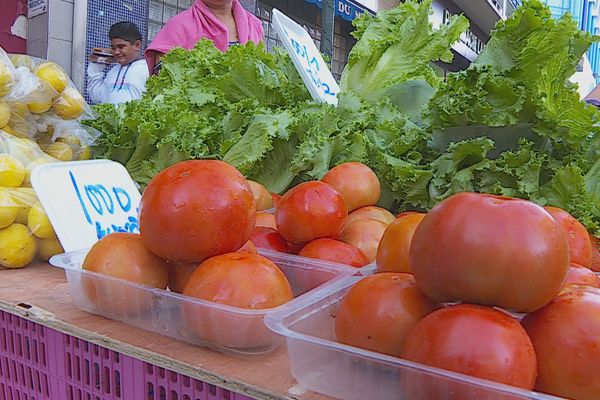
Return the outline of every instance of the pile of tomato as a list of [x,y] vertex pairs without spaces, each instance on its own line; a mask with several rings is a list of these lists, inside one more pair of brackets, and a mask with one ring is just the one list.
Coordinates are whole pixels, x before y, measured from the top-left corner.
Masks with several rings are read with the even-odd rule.
[[[539,206],[526,200],[465,192],[450,197],[428,213],[410,212],[396,216],[376,205],[381,194],[380,183],[373,171],[361,163],[346,163],[333,168],[321,180],[298,184],[282,196],[269,193],[262,185],[245,179],[236,169],[221,161],[197,160],[180,163],[157,174],[143,193],[140,210],[140,235],[112,234],[94,245],[84,263],[84,268],[149,286],[174,291],[195,298],[248,309],[272,308],[287,302],[294,296],[288,278],[272,261],[256,253],[256,247],[359,267],[376,262],[377,274],[363,278],[346,293],[335,316],[335,333],[339,342],[436,367],[523,388],[576,399],[600,399],[600,293],[600,280],[593,271],[600,271],[598,243],[575,218],[563,210]],[[471,389],[451,388],[417,380],[403,383],[410,398],[449,399],[482,398]],[[213,330],[213,341],[232,328],[231,322],[217,321],[191,308],[185,316],[200,337]],[[94,288],[88,287],[88,296],[94,300]]]

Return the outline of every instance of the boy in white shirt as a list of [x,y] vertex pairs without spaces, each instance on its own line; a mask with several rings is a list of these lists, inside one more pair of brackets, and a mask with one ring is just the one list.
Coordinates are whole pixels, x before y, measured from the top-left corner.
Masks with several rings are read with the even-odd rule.
[[104,78],[104,72],[105,64],[97,62],[97,58],[92,57],[87,69],[88,81],[87,92],[93,103],[108,103],[117,104],[139,99],[145,91],[146,80],[150,76],[147,64],[141,53],[142,41],[141,33],[136,25],[130,22],[120,22],[113,25],[109,31],[109,35],[113,56],[118,64],[111,68]]

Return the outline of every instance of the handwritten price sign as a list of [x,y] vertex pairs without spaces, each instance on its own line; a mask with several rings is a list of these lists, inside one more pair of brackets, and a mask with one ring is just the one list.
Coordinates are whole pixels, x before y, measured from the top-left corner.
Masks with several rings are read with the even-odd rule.
[[300,74],[309,91],[315,100],[328,103],[333,105],[337,105],[337,95],[340,90],[338,85],[323,59],[314,42],[306,30],[291,19],[276,9],[273,9],[273,24],[296,68]]
[[65,251],[72,251],[89,247],[105,236],[115,232],[139,233],[138,213],[141,196],[135,184],[124,167],[116,162],[104,160],[88,161],[48,164],[37,167],[32,174],[32,185],[50,220]]

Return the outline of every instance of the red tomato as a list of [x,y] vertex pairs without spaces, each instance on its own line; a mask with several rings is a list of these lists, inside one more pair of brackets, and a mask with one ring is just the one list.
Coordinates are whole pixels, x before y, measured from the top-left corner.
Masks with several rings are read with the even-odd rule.
[[198,267],[200,263],[183,263],[179,264],[171,264],[169,270],[169,281],[168,286],[171,291],[177,293],[182,293],[189,279],[192,274]]
[[249,185],[251,189],[255,200],[256,206],[256,211],[261,211],[273,208],[273,201],[272,197],[270,193],[263,185],[259,183],[254,181],[248,180]]
[[262,248],[267,249],[284,253],[292,253],[289,245],[283,237],[275,229],[264,227],[257,227],[251,236],[251,240],[257,248]]
[[193,160],[179,163],[162,171],[153,178],[143,193],[140,208],[139,226],[144,244],[155,254],[162,258],[174,261],[189,262],[202,261],[209,257],[237,250],[248,240],[255,226],[255,202],[248,182],[235,168],[225,162],[213,160]]
[[459,301],[501,307],[522,312],[529,312],[540,308],[547,303],[558,293],[568,269],[568,245],[560,226],[543,208],[525,200],[471,193],[459,193],[447,199],[435,207],[422,221],[415,232],[410,251],[410,264],[419,287],[428,297],[444,302]]
[[262,211],[261,212],[257,212],[256,217],[256,227],[267,227],[271,228],[276,229],[275,217],[274,214]]
[[525,317],[522,322],[533,343],[538,359],[538,379],[536,385],[537,390],[562,397],[580,400],[597,400],[600,392],[600,314],[600,289],[582,286],[570,286],[565,289],[549,304],[540,310]]
[[278,194],[274,193],[271,193],[272,201],[274,206],[276,207],[280,200],[282,196]]
[[574,263],[571,263],[566,276],[565,280],[563,284],[563,288],[566,286],[571,284],[584,285],[600,288],[600,278],[590,269]]
[[349,212],[361,207],[374,205],[379,201],[381,190],[379,181],[375,173],[367,166],[358,162],[348,162],[337,166],[332,169],[323,176],[322,181],[330,185],[340,193],[344,199]]
[[[190,278],[184,290],[184,295],[217,303],[247,309],[265,309],[275,307],[290,301],[293,297],[291,287],[284,273],[271,261],[259,255],[244,253],[229,253],[208,259],[200,265]],[[262,319],[263,315],[250,315],[246,318],[232,316],[230,312],[215,310],[209,311],[206,306],[190,303],[183,306],[188,325],[197,336],[207,341],[227,347],[241,349],[268,346],[274,337],[265,326]]]
[[559,224],[563,230],[568,240],[570,257],[570,261],[577,264],[588,267],[591,266],[592,260],[592,245],[589,238],[589,235],[585,227],[570,214],[568,212],[556,207],[545,207],[545,208]]
[[375,261],[377,254],[377,249],[387,227],[387,225],[381,221],[370,219],[361,219],[345,227],[339,239],[344,242],[354,246],[361,250],[367,258],[369,263]]
[[[505,313],[486,307],[464,304],[449,307],[435,311],[416,324],[405,340],[401,357],[413,361],[427,365],[511,385],[529,390],[533,389],[536,379],[536,355],[531,341],[518,321]],[[498,393],[486,393],[485,389],[475,387],[434,376],[423,375],[418,376],[406,376],[407,399],[440,399],[451,400],[480,399],[499,399]]]
[[335,329],[337,340],[342,343],[386,354],[399,356],[405,339],[411,328],[420,320],[435,309],[439,308],[439,304],[427,298],[417,289],[413,276],[408,274],[384,273],[370,276],[360,281],[351,288],[341,301],[335,320]]
[[398,218],[388,226],[380,242],[377,253],[377,268],[378,272],[401,272],[412,273],[410,265],[409,256],[410,247],[414,233],[425,215],[420,213],[411,213]]
[[594,236],[590,234],[589,236],[592,247],[592,261],[590,267],[592,270],[596,272],[600,272],[600,258],[599,239]]
[[370,262],[363,253],[356,247],[337,240],[326,238],[322,238],[310,242],[300,251],[298,255],[305,257],[317,259],[344,264],[356,267],[362,267],[368,264]]
[[305,244],[303,243],[292,243],[288,242],[288,243],[290,250],[290,254],[298,255],[300,251],[301,251]]
[[386,209],[374,206],[366,206],[358,209],[349,214],[348,219],[346,225],[349,225],[360,219],[373,219],[378,220],[388,225],[396,219],[393,214]]
[[418,212],[412,211],[405,211],[407,212],[403,212],[397,215],[396,218],[397,219],[403,218],[403,217],[415,214],[423,214]]
[[[159,259],[145,247],[139,235],[127,233],[113,233],[103,238],[92,246],[83,263],[83,269],[155,288],[166,289],[168,283],[169,267],[166,261]],[[118,316],[128,316],[144,314],[152,304],[152,295],[141,290],[118,282],[108,281],[102,281],[92,276],[84,276],[82,280],[83,289],[89,299],[101,310],[107,311]]]
[[280,201],[276,209],[275,216],[278,231],[288,241],[294,243],[304,243],[323,237],[335,237],[340,233],[347,219],[347,209],[342,197],[337,191],[327,184],[319,181],[312,181],[298,185],[287,192]]

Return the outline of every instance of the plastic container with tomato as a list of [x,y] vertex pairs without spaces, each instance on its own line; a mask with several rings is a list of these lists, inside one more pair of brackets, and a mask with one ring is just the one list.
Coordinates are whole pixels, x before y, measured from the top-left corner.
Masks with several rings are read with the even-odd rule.
[[[273,351],[282,343],[281,338],[266,327],[264,323],[265,315],[287,305],[266,309],[245,309],[193,298],[166,290],[153,288],[81,269],[89,249],[56,255],[50,261],[52,265],[65,269],[69,290],[76,305],[82,310],[116,320],[150,331],[180,340],[238,356],[264,355]],[[314,290],[326,283],[344,279],[359,272],[356,268],[262,250],[259,253],[274,262],[288,278],[295,298],[287,304],[300,302],[307,297],[311,297]],[[190,321],[188,313],[192,309],[195,320]]]
[[[499,383],[437,368],[336,342],[335,329],[335,319],[340,303],[350,288],[364,277],[354,276],[341,279],[315,290],[311,295],[273,311],[266,316],[265,323],[274,332],[286,338],[291,372],[297,381],[305,388],[325,395],[346,400],[433,399],[431,393],[445,393],[445,399],[512,400],[530,399],[549,400],[558,398],[550,395],[529,391]],[[466,393],[468,397],[461,396]]]

